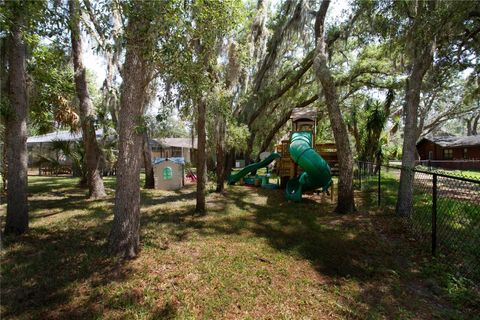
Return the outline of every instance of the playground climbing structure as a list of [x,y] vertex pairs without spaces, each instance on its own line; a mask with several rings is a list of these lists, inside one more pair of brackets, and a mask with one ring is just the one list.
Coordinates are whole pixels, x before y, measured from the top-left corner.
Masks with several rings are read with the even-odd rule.
[[332,184],[331,175],[335,175],[338,171],[338,160],[336,147],[334,143],[330,143],[316,144],[317,118],[317,113],[316,109],[299,108],[292,111],[291,121],[292,129],[287,139],[283,139],[277,147],[277,152],[281,154],[281,158],[277,162],[277,172],[281,179],[281,186],[285,188],[285,194],[287,199],[300,202],[302,193],[315,190],[327,191]]

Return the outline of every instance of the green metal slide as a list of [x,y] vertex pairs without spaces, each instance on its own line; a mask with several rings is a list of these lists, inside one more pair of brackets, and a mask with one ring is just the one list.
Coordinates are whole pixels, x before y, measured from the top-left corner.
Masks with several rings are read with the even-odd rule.
[[322,190],[327,190],[332,183],[331,171],[328,164],[312,147],[312,133],[307,131],[302,131],[300,132],[293,132],[291,136],[289,149],[290,155],[294,162],[298,164],[304,171],[300,176],[290,179],[287,184],[285,191],[286,198],[296,202],[300,202],[302,197],[302,192],[304,191],[322,188]]
[[280,158],[280,154],[278,153],[272,152],[268,157],[263,160],[249,165],[245,167],[237,173],[235,174],[230,175],[228,179],[228,184],[231,185],[235,184],[237,182],[242,178],[252,172],[268,165],[273,161],[276,159]]

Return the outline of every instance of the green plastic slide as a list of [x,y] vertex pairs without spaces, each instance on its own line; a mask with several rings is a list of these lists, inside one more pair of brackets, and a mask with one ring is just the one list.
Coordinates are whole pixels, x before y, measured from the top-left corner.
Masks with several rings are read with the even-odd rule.
[[273,161],[276,159],[280,158],[280,154],[273,152],[275,153],[271,153],[268,157],[263,160],[249,165],[245,167],[241,170],[235,174],[230,175],[228,179],[228,184],[231,185],[235,184],[237,182],[242,178],[252,172],[268,165]]
[[304,171],[297,177],[290,179],[287,184],[285,191],[286,199],[297,202],[301,201],[303,191],[311,190],[320,188],[323,190],[327,190],[332,184],[331,170],[328,164],[312,147],[312,133],[307,131],[303,131],[299,132],[293,132],[291,136],[289,148],[290,155],[295,163],[297,163]]

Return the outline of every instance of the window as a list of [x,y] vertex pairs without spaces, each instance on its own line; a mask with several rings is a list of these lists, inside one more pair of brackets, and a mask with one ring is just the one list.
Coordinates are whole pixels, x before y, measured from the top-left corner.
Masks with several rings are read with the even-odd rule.
[[171,167],[165,167],[163,170],[163,179],[166,180],[171,180],[172,178],[172,171]]
[[172,147],[171,150],[172,154],[171,152],[171,157],[182,157],[182,148],[180,147]]
[[443,150],[444,160],[449,160],[453,159],[453,149],[445,149]]
[[463,157],[464,159],[468,159],[468,148],[464,148],[463,153]]

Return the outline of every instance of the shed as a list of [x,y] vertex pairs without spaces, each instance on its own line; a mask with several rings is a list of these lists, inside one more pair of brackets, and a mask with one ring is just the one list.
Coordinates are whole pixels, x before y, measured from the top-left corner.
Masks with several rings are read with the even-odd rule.
[[184,185],[184,166],[185,162],[184,158],[155,158],[153,166],[155,185],[155,189],[168,190],[177,190],[181,189]]

